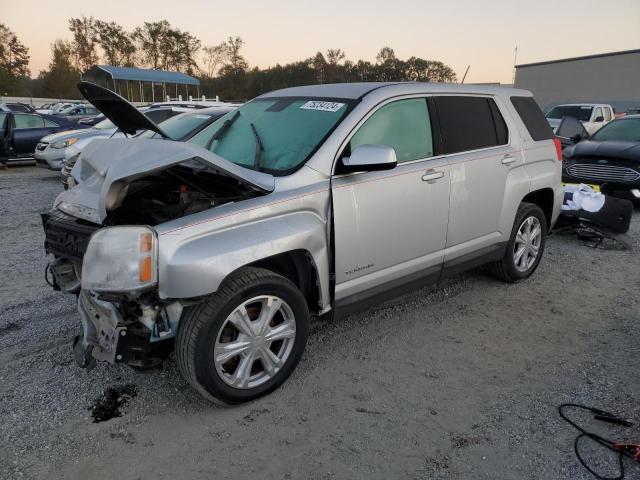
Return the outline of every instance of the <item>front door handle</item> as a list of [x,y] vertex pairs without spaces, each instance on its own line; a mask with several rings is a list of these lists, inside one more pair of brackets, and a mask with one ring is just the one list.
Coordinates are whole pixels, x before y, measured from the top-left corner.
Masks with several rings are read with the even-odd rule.
[[445,176],[443,171],[438,171],[431,169],[430,168],[422,177],[422,181],[432,183],[437,180]]
[[509,155],[505,155],[501,161],[502,164],[507,165],[512,163],[516,161],[516,158],[513,156]]

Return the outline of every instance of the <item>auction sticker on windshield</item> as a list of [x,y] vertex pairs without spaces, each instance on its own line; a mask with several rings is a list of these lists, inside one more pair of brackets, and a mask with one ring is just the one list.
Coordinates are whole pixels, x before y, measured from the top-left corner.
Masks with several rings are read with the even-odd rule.
[[300,107],[300,109],[313,110],[325,111],[330,112],[336,112],[345,105],[344,103],[321,101],[308,101]]

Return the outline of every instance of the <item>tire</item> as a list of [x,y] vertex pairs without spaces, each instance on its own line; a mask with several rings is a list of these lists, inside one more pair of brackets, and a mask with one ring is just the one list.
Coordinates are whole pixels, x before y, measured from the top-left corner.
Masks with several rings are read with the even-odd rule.
[[[199,304],[186,311],[179,324],[176,342],[176,355],[179,368],[184,378],[205,397],[217,403],[232,405],[249,401],[270,393],[283,383],[295,369],[304,351],[308,335],[310,315],[306,301],[299,289],[289,280],[268,270],[256,268],[243,268],[223,283],[217,292]],[[268,312],[273,312],[271,321]]]
[[[500,260],[489,264],[489,271],[496,277],[504,281],[512,283],[520,282],[530,277],[537,268],[543,255],[546,242],[547,230],[546,217],[541,208],[534,204],[522,203],[518,209],[510,237],[506,249],[504,257]],[[519,256],[515,253],[522,248],[521,240],[526,240],[527,236],[518,236],[522,228],[527,228],[524,222],[531,222],[532,227],[539,227],[539,235],[536,239],[525,244],[525,251]],[[533,258],[533,251],[537,246],[537,254]]]

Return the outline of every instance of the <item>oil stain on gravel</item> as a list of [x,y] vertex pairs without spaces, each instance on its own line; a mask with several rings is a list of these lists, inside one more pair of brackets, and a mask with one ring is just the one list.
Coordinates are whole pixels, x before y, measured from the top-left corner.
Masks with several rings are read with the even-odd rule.
[[126,384],[107,388],[101,396],[95,399],[93,403],[89,408],[93,419],[93,423],[99,423],[122,415],[120,408],[126,405],[131,398],[135,398],[137,394],[137,387],[133,384]]

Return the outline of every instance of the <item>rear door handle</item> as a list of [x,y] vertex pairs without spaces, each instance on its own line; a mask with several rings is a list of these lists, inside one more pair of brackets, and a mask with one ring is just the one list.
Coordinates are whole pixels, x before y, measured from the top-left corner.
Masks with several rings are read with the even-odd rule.
[[443,171],[436,171],[432,169],[429,169],[422,177],[422,181],[429,182],[431,183],[445,176]]
[[513,156],[509,155],[505,155],[501,161],[502,164],[507,165],[512,163],[516,161],[516,158]]

